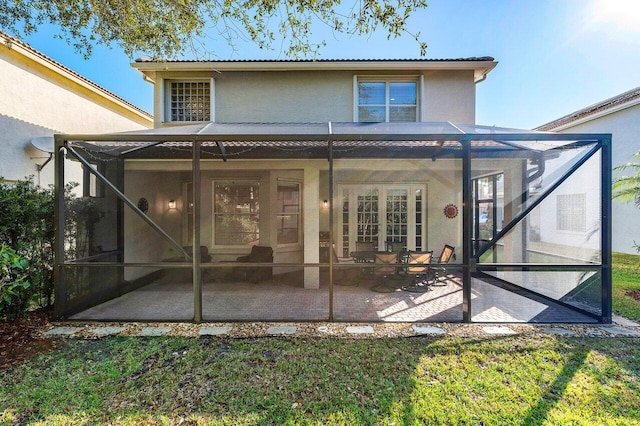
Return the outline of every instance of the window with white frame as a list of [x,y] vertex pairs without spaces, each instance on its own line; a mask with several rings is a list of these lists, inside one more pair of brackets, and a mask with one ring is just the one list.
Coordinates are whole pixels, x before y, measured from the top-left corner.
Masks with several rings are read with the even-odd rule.
[[[83,166],[83,196],[88,197],[100,198],[104,197],[104,183],[97,178],[94,174],[90,172],[86,166]],[[104,162],[100,162],[96,164],[91,163],[91,168],[96,171],[104,175],[106,168]]]
[[557,196],[557,231],[582,232],[586,232],[586,194],[566,194]]
[[247,180],[236,180],[234,181],[215,181],[213,187],[213,196],[214,204],[213,209],[214,224],[213,246],[241,246],[258,244],[260,235],[259,228],[259,182]]
[[300,183],[296,182],[279,181],[277,187],[277,241],[278,245],[296,244],[300,242]]
[[356,103],[356,121],[361,122],[413,122],[418,121],[418,81],[414,79],[358,79],[357,84]]
[[180,122],[189,122],[212,121],[211,106],[212,101],[211,94],[211,80],[195,81],[186,81],[168,80],[166,87],[166,100],[165,121]]

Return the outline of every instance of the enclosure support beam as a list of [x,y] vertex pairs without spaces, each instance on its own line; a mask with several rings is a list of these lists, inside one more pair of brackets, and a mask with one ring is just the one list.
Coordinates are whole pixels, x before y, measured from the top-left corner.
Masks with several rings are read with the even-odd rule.
[[216,141],[217,146],[222,156],[223,162],[226,162],[227,160],[227,155],[226,150],[222,141]]
[[67,144],[66,147],[72,155],[86,167],[87,167],[89,172],[93,174],[116,194],[116,196],[120,199],[167,241],[181,254],[188,260],[190,255],[186,253],[180,244],[179,244],[160,227],[144,213],[112,183],[103,175],[92,167],[89,162],[85,159],[76,151],[72,147]]
[[201,183],[200,168],[200,147],[201,143],[195,140],[192,144],[192,185],[193,213],[192,240],[193,282],[194,304],[194,322],[198,323],[202,322],[202,282],[201,259],[200,232],[200,221],[201,217],[200,210]]
[[62,318],[65,313],[65,306],[66,296],[64,274],[62,267],[64,260],[64,229],[65,225],[64,196],[64,183],[65,151],[63,146],[64,141],[55,136],[55,186],[54,216],[55,224],[54,274],[55,301],[54,304],[54,314],[56,318]]
[[[329,178],[329,258],[329,321],[333,321],[333,309],[334,287],[333,289],[334,281],[334,258],[333,254],[334,246],[333,248],[334,236],[334,190],[333,186],[334,180],[333,171],[333,140],[330,138],[328,142]],[[329,130],[330,134],[332,131],[331,126]]]
[[602,207],[601,228],[602,259],[601,280],[601,284],[602,322],[608,324],[612,322],[612,272],[611,265],[612,243],[612,206],[611,202],[612,198],[612,169],[611,146],[611,135],[601,138],[601,203]]
[[472,228],[473,220],[472,215],[473,211],[472,192],[471,144],[469,139],[461,140],[463,146],[462,177],[462,196],[463,202],[462,215],[463,237],[463,287],[462,294],[463,298],[462,305],[463,322],[467,323],[471,323],[471,268],[472,239],[473,239]]
[[553,184],[549,186],[546,190],[539,194],[537,198],[533,201],[517,215],[511,219],[509,223],[495,236],[493,240],[478,252],[476,255],[477,259],[489,249],[494,247],[497,242],[517,225],[521,222],[521,220],[529,215],[531,211],[537,207],[541,203],[563,183],[577,170],[591,158],[594,154],[600,150],[600,145],[596,145],[588,152],[559,179]]

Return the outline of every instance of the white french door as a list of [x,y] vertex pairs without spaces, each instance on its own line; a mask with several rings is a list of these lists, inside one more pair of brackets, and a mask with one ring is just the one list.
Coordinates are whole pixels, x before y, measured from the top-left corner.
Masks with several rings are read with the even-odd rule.
[[350,252],[355,250],[356,241],[372,241],[379,251],[386,251],[388,243],[398,243],[409,250],[421,250],[426,239],[425,232],[426,186],[418,184],[378,184],[366,185],[344,184],[337,187],[338,202],[334,205],[341,206],[341,210],[338,216],[338,230],[340,235],[338,252],[343,257],[348,257]]

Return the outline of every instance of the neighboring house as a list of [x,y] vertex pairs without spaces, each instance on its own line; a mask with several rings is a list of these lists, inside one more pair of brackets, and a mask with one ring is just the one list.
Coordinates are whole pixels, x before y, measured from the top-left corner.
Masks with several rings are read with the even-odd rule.
[[[612,148],[612,163],[613,167],[636,161],[634,154],[640,151],[640,87],[626,92],[572,113],[538,127],[533,130],[566,133],[611,133],[614,141]],[[640,244],[640,212],[634,203],[623,203],[615,199],[612,204],[613,218],[612,238],[613,251],[636,254],[634,244]],[[584,206],[584,190],[579,193],[565,195],[566,201],[577,206]],[[635,172],[628,170],[624,172],[614,172],[614,177]],[[585,226],[580,229],[585,232]]]
[[[144,111],[25,44],[0,32],[0,130],[0,176],[10,181],[33,176],[35,183],[44,186],[53,184],[54,166],[49,160],[53,149],[53,133],[97,133],[144,129],[153,126],[152,117]],[[78,168],[69,170],[68,181],[82,182],[82,171]]]
[[[57,163],[58,173],[75,162],[95,162],[101,174],[93,174],[111,189],[104,194],[99,234],[85,229],[88,243],[71,251],[58,234],[57,316],[79,319],[209,320],[478,321],[610,321],[610,282],[605,263],[607,246],[565,245],[562,240],[536,247],[528,219],[533,210],[547,206],[549,194],[572,179],[562,174],[597,151],[606,150],[607,135],[587,135],[583,138],[475,125],[476,87],[497,64],[491,57],[432,60],[207,61],[136,61],[133,65],[154,88],[154,129],[96,135],[57,135],[57,143],[67,148],[67,161]],[[450,278],[439,290],[415,295],[418,285],[404,289],[386,278],[412,278],[405,266],[375,265],[383,261],[377,252],[394,251],[396,260],[407,261],[407,251],[432,251],[436,257],[447,244],[456,248],[445,270],[433,269]],[[357,272],[363,281],[359,286],[334,288],[335,267]],[[592,207],[596,215],[606,210],[606,202]],[[589,196],[601,196],[600,186],[591,187]],[[527,265],[548,262],[548,271]],[[246,278],[267,283],[245,285]],[[544,170],[553,162],[556,175]],[[369,264],[341,265],[353,260]]]

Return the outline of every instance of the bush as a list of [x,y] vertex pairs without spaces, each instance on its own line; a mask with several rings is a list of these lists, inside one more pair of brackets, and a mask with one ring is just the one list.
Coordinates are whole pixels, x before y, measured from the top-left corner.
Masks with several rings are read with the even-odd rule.
[[28,264],[27,260],[19,256],[13,249],[8,246],[4,242],[0,244],[0,316],[4,316],[11,318],[18,316],[25,311],[29,298],[25,291],[31,286],[27,278],[27,270]]
[[53,258],[54,232],[54,196],[52,188],[41,188],[35,185],[32,179],[14,182],[7,182],[0,176],[0,241],[14,252],[17,256],[25,261],[24,270],[26,281],[30,283],[28,291],[23,287],[20,294],[25,298],[24,303],[18,306],[23,310],[53,305]]

